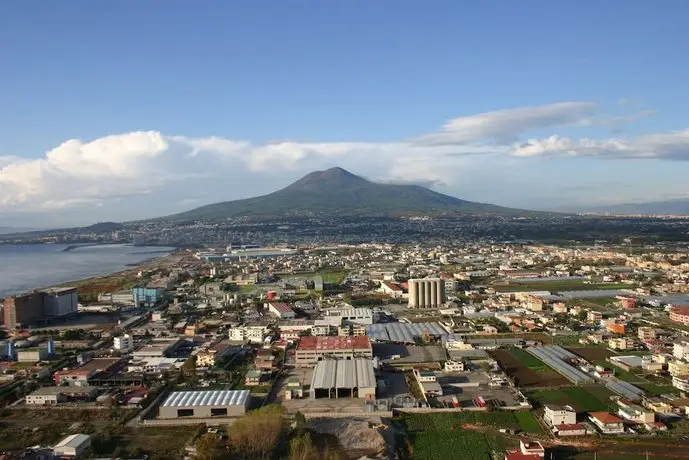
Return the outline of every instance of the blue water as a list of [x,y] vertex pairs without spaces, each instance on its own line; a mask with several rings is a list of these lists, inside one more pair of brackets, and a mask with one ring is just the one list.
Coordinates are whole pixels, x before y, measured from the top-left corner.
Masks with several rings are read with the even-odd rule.
[[81,247],[65,252],[66,245],[51,244],[49,245],[0,245],[0,297],[33,289],[114,272],[132,268],[128,266],[149,259],[166,255],[173,248],[153,247],[136,247],[129,245],[108,245]]

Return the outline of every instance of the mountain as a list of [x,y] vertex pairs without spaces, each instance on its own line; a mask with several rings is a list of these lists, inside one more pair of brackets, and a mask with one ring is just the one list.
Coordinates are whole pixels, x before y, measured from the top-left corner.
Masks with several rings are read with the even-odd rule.
[[663,215],[684,216],[689,215],[689,199],[678,199],[674,200],[640,203],[632,203],[608,206],[596,208],[591,210],[593,212],[626,215]]
[[432,191],[417,185],[382,184],[369,181],[341,168],[337,167],[322,171],[316,171],[308,174],[285,188],[269,194],[257,197],[207,205],[165,218],[175,220],[219,220],[230,217],[245,216],[309,215],[317,214],[338,215],[387,215],[391,216],[441,214],[463,214],[467,213],[517,216],[535,214],[531,211],[526,211],[467,201]]

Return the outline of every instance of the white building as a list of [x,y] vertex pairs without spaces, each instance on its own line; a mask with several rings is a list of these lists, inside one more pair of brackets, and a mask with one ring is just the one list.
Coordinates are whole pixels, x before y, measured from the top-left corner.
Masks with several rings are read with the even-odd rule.
[[113,343],[114,349],[124,353],[132,351],[134,348],[134,342],[133,337],[128,334],[118,337],[114,337]]
[[465,368],[463,363],[460,361],[454,361],[450,360],[445,362],[444,366],[444,370],[447,372],[463,372]]
[[296,316],[294,311],[288,304],[280,302],[272,302],[267,304],[267,307],[270,312],[279,318],[285,320],[294,319]]
[[263,326],[244,326],[242,327],[232,328],[228,331],[229,335],[229,340],[234,341],[248,341],[252,343],[262,344],[265,338],[267,332],[267,328]]
[[327,310],[324,319],[328,324],[334,327],[353,325],[363,325],[365,326],[373,324],[373,313],[371,309],[367,308],[352,308],[350,309],[335,309]]
[[678,342],[673,345],[673,355],[678,359],[684,359],[689,357],[689,342],[685,341]]
[[543,418],[550,426],[567,425],[572,425],[577,423],[576,411],[575,411],[570,407],[564,407],[547,404],[549,405],[545,405]]
[[53,447],[55,457],[67,457],[78,458],[83,455],[86,450],[91,446],[91,439],[89,435],[83,434],[74,434],[65,438]]

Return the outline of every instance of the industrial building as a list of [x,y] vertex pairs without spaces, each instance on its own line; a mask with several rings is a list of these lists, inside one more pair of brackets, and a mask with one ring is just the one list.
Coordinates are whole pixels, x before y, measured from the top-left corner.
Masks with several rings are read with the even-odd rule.
[[170,394],[159,408],[159,419],[195,418],[236,417],[244,414],[250,402],[250,390],[219,390],[217,391],[177,391]]
[[159,287],[134,287],[131,291],[134,303],[138,306],[152,306],[161,301],[163,297],[165,290]]
[[151,343],[133,352],[133,357],[136,358],[159,357],[170,357],[184,344],[184,340],[174,339],[153,339]]
[[345,397],[371,400],[375,399],[376,381],[373,365],[371,359],[335,360],[330,359],[318,362],[313,374],[310,390],[310,395],[312,399],[323,397],[332,398],[340,398]]
[[77,312],[78,298],[77,289],[73,287],[66,287],[64,288],[54,288],[43,290],[43,303],[45,316],[52,317],[63,316]]
[[413,344],[420,339],[433,339],[446,340],[450,334],[438,322],[424,323],[410,323],[392,322],[390,323],[380,323],[371,325],[366,327],[366,334],[373,340],[379,342],[383,342],[406,343]]
[[352,308],[350,309],[333,309],[327,310],[324,320],[330,325],[334,327],[354,325],[369,325],[373,324],[373,311],[369,308]]
[[50,386],[40,388],[25,397],[25,401],[27,405],[55,405],[69,401],[90,401],[96,396],[98,392],[97,388],[88,386],[84,387],[70,386]]
[[307,336],[301,338],[295,354],[295,363],[299,366],[308,366],[329,358],[351,360],[357,358],[372,358],[372,348],[368,337],[362,336],[338,337],[331,336],[323,337],[317,337]]
[[410,279],[408,282],[408,290],[409,294],[408,305],[409,308],[440,308],[445,301],[445,281],[439,278],[425,278],[423,279]]
[[289,304],[281,302],[271,302],[266,304],[269,311],[280,319],[287,320],[294,319],[296,315],[294,311]]
[[64,457],[78,458],[84,454],[87,449],[91,446],[91,436],[84,434],[73,434],[68,436],[54,446],[53,451],[54,455],[59,458]]

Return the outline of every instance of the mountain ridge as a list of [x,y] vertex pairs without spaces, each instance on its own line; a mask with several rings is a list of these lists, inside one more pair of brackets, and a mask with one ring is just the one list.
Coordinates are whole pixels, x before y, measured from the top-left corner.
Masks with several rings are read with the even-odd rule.
[[210,204],[162,218],[172,220],[220,220],[230,217],[248,216],[335,215],[406,216],[436,214],[483,214],[521,216],[545,213],[502,207],[495,205],[468,201],[433,191],[418,185],[382,184],[370,181],[339,167],[335,167],[326,170],[311,172],[286,187],[271,193],[256,197]]

